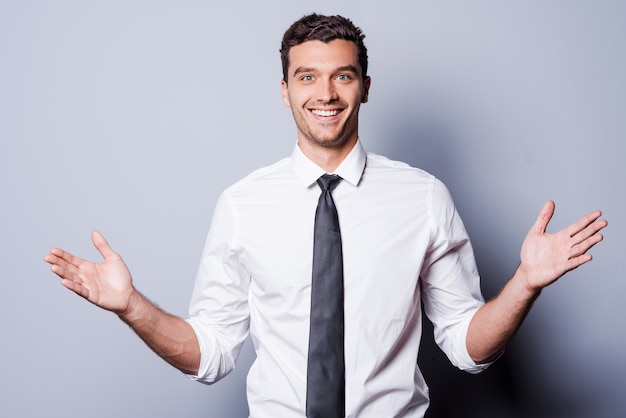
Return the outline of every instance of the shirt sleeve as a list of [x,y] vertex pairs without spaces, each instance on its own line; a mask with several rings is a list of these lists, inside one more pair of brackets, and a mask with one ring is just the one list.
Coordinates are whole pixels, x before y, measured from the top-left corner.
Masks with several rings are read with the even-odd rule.
[[479,373],[491,364],[476,364],[471,358],[467,350],[466,338],[470,322],[475,312],[485,303],[480,288],[480,280],[471,243],[448,190],[443,183],[435,179],[429,204],[430,217],[432,221],[431,244],[425,258],[421,274],[422,298],[426,315],[433,323],[435,341],[448,357],[452,364],[462,370],[472,373]]
[[238,228],[236,213],[226,192],[220,196],[215,209],[211,226],[203,252],[190,302],[188,323],[192,326],[200,344],[201,360],[198,375],[188,375],[191,379],[208,384],[218,381],[233,370],[242,345],[248,335],[249,322],[248,292],[250,280],[248,275],[239,260],[239,252],[237,240]]

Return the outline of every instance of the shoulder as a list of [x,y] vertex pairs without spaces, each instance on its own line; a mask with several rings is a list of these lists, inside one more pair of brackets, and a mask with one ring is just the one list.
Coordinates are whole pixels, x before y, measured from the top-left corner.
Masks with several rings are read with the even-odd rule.
[[366,170],[365,173],[380,176],[399,179],[406,181],[416,181],[422,183],[428,183],[433,184],[440,181],[433,175],[422,169],[410,165],[404,162],[391,159],[381,155],[367,152]]
[[250,173],[227,188],[224,192],[226,194],[235,194],[248,191],[265,185],[269,187],[277,185],[280,181],[282,179],[293,177],[293,171],[291,167],[291,159],[287,157],[280,160],[272,164],[255,170]]
[[412,191],[424,199],[431,217],[436,218],[442,216],[446,218],[450,216],[455,210],[454,202],[450,193],[447,187],[439,178],[425,170],[410,165],[404,162],[390,159],[384,156],[372,153],[368,153],[365,173],[364,177],[368,182],[380,184],[387,188],[396,189],[406,194]]

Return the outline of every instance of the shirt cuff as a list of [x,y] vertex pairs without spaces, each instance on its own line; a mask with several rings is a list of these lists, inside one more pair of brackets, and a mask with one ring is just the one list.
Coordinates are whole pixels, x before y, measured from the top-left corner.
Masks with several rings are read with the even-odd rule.
[[466,321],[464,329],[465,331],[462,336],[462,340],[458,342],[459,349],[457,352],[459,356],[456,360],[455,363],[459,369],[472,374],[477,374],[484,371],[499,358],[504,354],[504,350],[491,362],[477,364],[471,357],[467,348],[467,333],[469,329],[469,325],[473,316],[478,309],[478,307],[471,316]]
[[185,320],[191,327],[196,335],[199,345],[201,357],[198,372],[196,375],[184,373],[191,380],[206,384],[211,384],[216,381],[215,377],[211,378],[207,377],[209,365],[209,362],[205,354],[206,343],[205,345],[204,337],[199,324],[193,318],[189,318]]

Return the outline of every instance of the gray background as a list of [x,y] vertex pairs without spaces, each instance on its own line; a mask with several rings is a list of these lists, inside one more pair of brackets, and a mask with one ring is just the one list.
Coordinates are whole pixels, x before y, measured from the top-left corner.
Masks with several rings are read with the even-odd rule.
[[91,230],[99,228],[130,265],[137,287],[168,311],[184,316],[215,201],[220,191],[250,171],[290,154],[295,141],[295,127],[280,97],[279,41],[287,26],[310,11],[350,16],[366,32],[373,80],[369,103],[362,108],[361,137],[366,149],[425,168],[440,177],[451,189],[474,243],[486,297],[492,297],[514,271],[521,242],[545,199],[555,199],[558,208],[550,230],[560,229],[592,209],[601,208],[611,223],[603,244],[592,251],[596,259],[546,290],[503,358],[482,376],[470,376],[454,370],[427,338],[420,360],[432,389],[432,417],[619,417],[625,412],[626,360],[624,284],[622,267],[625,201],[623,193],[626,107],[626,3],[618,1],[406,1],[229,2],[189,1],[0,1],[0,331],[0,415],[4,417],[64,416],[69,417],[246,417],[245,376],[254,354],[247,343],[235,373],[211,388],[190,381],[152,354],[117,317],[95,308],[64,289],[41,258],[51,246],[60,246],[88,258],[99,258],[88,237]]

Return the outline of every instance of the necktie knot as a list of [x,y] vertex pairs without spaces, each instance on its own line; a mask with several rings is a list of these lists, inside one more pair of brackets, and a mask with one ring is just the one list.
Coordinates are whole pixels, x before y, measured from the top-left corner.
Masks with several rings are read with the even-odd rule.
[[325,174],[317,179],[317,182],[322,191],[328,191],[332,192],[342,178],[339,175]]

